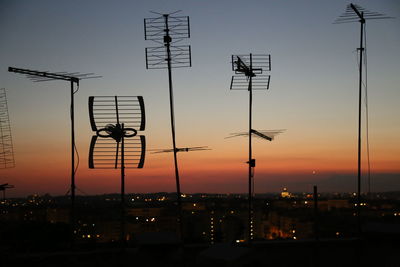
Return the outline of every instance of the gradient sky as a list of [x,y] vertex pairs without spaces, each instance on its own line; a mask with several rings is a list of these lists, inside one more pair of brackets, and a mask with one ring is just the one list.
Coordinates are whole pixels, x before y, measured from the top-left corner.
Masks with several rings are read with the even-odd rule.
[[[254,92],[254,128],[259,130],[274,129],[287,129],[272,142],[254,140],[254,157],[257,161],[255,191],[259,193],[278,191],[285,185],[292,191],[311,191],[314,184],[319,185],[320,191],[356,191],[358,93],[357,48],[359,41],[359,23],[332,25],[335,19],[344,12],[349,1],[310,1],[302,0],[280,1],[161,1],[44,1],[0,0],[0,87],[6,88],[13,136],[16,168],[1,170],[0,181],[16,185],[15,189],[8,191],[7,196],[22,196],[35,193],[65,194],[69,189],[70,161],[69,83],[59,81],[33,83],[22,75],[6,72],[9,66],[47,71],[94,72],[104,78],[83,81],[76,97],[76,132],[80,163],[76,177],[78,189],[87,194],[119,192],[119,170],[90,170],[87,163],[88,149],[92,132],[89,125],[87,102],[90,95],[142,95],[145,101],[147,116],[147,128],[145,132],[148,148],[171,148],[167,70],[145,70],[144,48],[155,44],[144,40],[143,18],[155,16],[149,10],[165,13],[183,9],[182,15],[190,16],[191,38],[183,42],[191,45],[193,67],[173,70],[177,141],[178,147],[197,146],[209,146],[213,150],[178,154],[183,192],[246,192],[247,174],[247,138],[223,139],[232,132],[245,131],[248,124],[248,95],[246,91],[228,91],[231,75],[230,54],[268,53],[272,55],[271,87],[268,91]],[[368,85],[370,121],[370,144],[372,175],[372,190],[400,190],[400,52],[400,3],[394,1],[360,1],[354,2],[367,9],[396,17],[397,19],[367,22]],[[145,192],[174,191],[173,154],[147,154],[144,169],[127,171],[127,192]],[[362,191],[367,190],[364,178]],[[363,159],[363,170],[367,165]]]

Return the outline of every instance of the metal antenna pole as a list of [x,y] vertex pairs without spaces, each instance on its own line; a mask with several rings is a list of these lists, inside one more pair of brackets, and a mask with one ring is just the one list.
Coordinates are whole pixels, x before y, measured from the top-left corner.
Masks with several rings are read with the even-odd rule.
[[316,185],[314,185],[313,190],[314,210],[314,236],[315,240],[314,253],[314,266],[319,266],[319,224],[318,205],[318,190]]
[[183,242],[182,201],[178,165],[177,152],[182,151],[182,150],[176,147],[175,121],[174,116],[174,104],[172,78],[172,68],[191,67],[191,50],[190,45],[175,45],[179,42],[186,38],[190,38],[189,16],[175,16],[176,12],[169,14],[164,14],[159,17],[153,18],[144,18],[144,28],[145,40],[150,40],[163,46],[152,47],[148,47],[145,49],[146,57],[146,69],[168,69],[170,108],[171,125],[174,159],[174,163],[177,193],[177,218],[178,228],[177,232]]
[[361,236],[361,121],[362,123],[361,114],[362,85],[362,62],[364,50],[364,46],[363,42],[365,25],[366,19],[391,19],[393,18],[377,12],[372,12],[365,9],[357,5],[353,4],[349,4],[346,8],[345,13],[340,16],[335,20],[334,24],[349,23],[356,22],[360,22],[360,47],[356,49],[360,52],[359,63],[359,98],[358,131],[358,148],[357,177],[357,206],[356,210],[357,216],[357,221],[358,235]]
[[[249,182],[248,188],[249,192],[248,193],[248,210],[249,208],[248,215],[248,238],[249,242],[253,239],[252,230],[253,230],[252,217],[252,211],[253,213],[252,204],[252,170],[253,166],[252,155],[252,74],[249,78],[249,83],[248,87],[249,93],[249,163],[248,178],[249,176],[248,184]],[[250,52],[250,73],[252,73],[252,55]]]
[[[89,99],[89,116],[92,130],[97,133],[92,138],[89,150],[89,168],[112,169],[120,168],[120,233],[120,237],[119,241],[123,251],[127,245],[126,213],[127,205],[125,197],[125,168],[143,168],[145,157],[145,136],[137,136],[137,131],[143,131],[145,128],[145,114],[143,97],[139,96],[91,96]],[[125,156],[125,150],[127,150],[127,154]]]
[[76,189],[75,182],[75,137],[74,116],[74,81],[72,78],[70,82],[71,86],[71,103],[70,107],[71,121],[71,190],[71,209],[70,214],[71,212],[70,222],[72,229],[72,233],[73,237],[72,240],[74,240],[75,228],[75,187]]
[[82,74],[77,72],[73,73],[60,72],[56,73],[47,72],[9,67],[7,71],[17,73],[24,74],[33,81],[38,82],[57,80],[62,80],[70,82],[70,93],[71,101],[70,108],[71,130],[71,189],[70,187],[71,195],[71,201],[70,220],[72,236],[72,245],[74,241],[75,227],[75,188],[76,190],[75,181],[75,139],[74,116],[74,82],[79,86],[79,80],[82,79],[98,78],[102,76],[93,76],[93,73]]
[[362,94],[362,62],[364,49],[363,44],[363,34],[365,21],[363,17],[363,12],[361,12],[361,16],[360,21],[361,26],[360,31],[361,29],[360,36],[360,48],[358,49],[360,54],[359,69],[359,105],[358,109],[359,113],[358,118],[358,174],[357,197],[357,217],[358,233],[360,236],[361,232],[361,196],[361,125],[362,121],[361,116]]
[[[233,90],[237,89],[240,90],[248,90],[249,94],[249,120],[248,124],[249,126],[248,132],[234,134],[230,137],[239,136],[248,136],[249,143],[248,144],[249,148],[248,155],[249,158],[247,164],[249,164],[248,169],[248,231],[247,236],[249,244],[253,239],[253,209],[254,177],[255,159],[252,158],[252,134],[254,134],[260,138],[272,141],[272,136],[281,132],[282,131],[267,132],[263,131],[263,133],[253,129],[252,124],[252,113],[253,89],[267,89],[269,88],[269,84],[270,76],[262,73],[270,70],[270,55],[254,55],[251,53],[248,55],[232,55],[232,70],[239,75],[232,76],[230,89]],[[253,88],[253,79],[255,79],[255,83]],[[253,61],[256,66],[255,68],[253,65]]]
[[178,220],[179,234],[182,238],[182,206],[180,185],[179,172],[177,158],[176,140],[175,135],[175,129],[174,110],[173,87],[172,82],[171,59],[170,45],[171,39],[169,33],[168,18],[168,14],[164,14],[165,26],[165,33],[164,42],[166,47],[167,57],[166,59],[167,63],[169,83],[170,106],[171,128],[173,145],[174,163],[176,180],[177,194],[178,216]]
[[[125,233],[125,176],[124,147],[124,135],[122,135],[121,144],[121,239],[122,245],[124,248],[126,244]],[[124,132],[124,123],[122,123],[122,132]]]

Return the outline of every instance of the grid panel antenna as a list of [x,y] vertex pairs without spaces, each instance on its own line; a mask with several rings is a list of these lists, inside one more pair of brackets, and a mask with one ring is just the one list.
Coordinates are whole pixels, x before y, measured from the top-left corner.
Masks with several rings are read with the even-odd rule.
[[[92,130],[96,132],[96,135],[92,136],[89,153],[89,168],[114,169],[121,168],[122,156],[124,152],[124,168],[143,168],[145,156],[145,136],[137,136],[137,131],[143,131],[145,128],[145,113],[143,96],[91,96],[89,99],[89,115]],[[122,138],[124,139],[124,150],[123,152],[121,144]],[[124,129],[121,128],[123,123]]]
[[120,168],[121,172],[121,217],[120,238],[122,246],[126,247],[125,220],[125,168],[143,168],[145,156],[145,136],[137,136],[137,132],[145,130],[145,113],[143,97],[139,96],[91,96],[89,99],[89,115],[92,130],[97,133],[92,137],[89,152],[89,168],[106,169],[116,169]]
[[180,150],[176,147],[175,132],[175,122],[172,77],[172,68],[176,68],[191,67],[191,50],[190,45],[174,45],[180,42],[184,39],[190,38],[190,30],[189,17],[185,16],[175,16],[179,11],[169,14],[162,14],[156,13],[160,16],[153,18],[144,18],[144,32],[145,40],[150,40],[156,43],[159,46],[153,47],[148,47],[145,49],[146,61],[146,69],[168,69],[169,92],[172,141],[173,145],[172,150],[174,157],[174,161],[177,195],[177,214],[178,234],[182,239],[182,211],[180,183],[177,154]]
[[173,16],[170,14],[165,14],[155,18],[144,18],[144,28],[145,40],[150,40],[158,44],[158,46],[145,48],[146,62],[146,69],[153,69],[178,68],[187,67],[191,67],[191,49],[190,45],[174,45],[180,42],[184,39],[190,38],[189,16]]
[[268,54],[251,54],[247,55],[232,55],[231,61],[232,69],[235,73],[232,77],[230,87],[231,90],[249,90],[249,86],[251,86],[251,90],[265,90],[269,89],[270,81],[270,76],[267,72],[271,71],[271,56]]
[[15,167],[14,155],[12,138],[10,122],[9,117],[7,100],[5,88],[1,88],[0,91],[0,168],[2,169]]

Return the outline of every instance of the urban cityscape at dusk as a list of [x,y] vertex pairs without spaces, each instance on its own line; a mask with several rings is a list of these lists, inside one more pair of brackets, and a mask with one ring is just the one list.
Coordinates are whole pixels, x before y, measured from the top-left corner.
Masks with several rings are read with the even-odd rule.
[[[398,266],[396,241],[400,236],[400,118],[399,114],[400,54],[400,5],[396,0],[350,2],[346,1],[193,1],[52,1],[2,0],[0,4],[0,155],[0,255],[10,267],[29,261],[34,266],[85,266],[126,265],[134,257],[137,263],[152,266],[267,266],[279,264],[283,266]],[[285,251],[294,256],[284,262]]]

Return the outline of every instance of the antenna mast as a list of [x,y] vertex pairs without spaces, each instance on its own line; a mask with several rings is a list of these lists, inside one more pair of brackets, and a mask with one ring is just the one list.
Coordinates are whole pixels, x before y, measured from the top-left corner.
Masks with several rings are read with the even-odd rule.
[[271,70],[271,59],[270,55],[263,54],[259,55],[254,55],[250,53],[249,55],[232,55],[232,69],[236,75],[232,76],[230,88],[232,90],[248,90],[249,94],[249,127],[247,133],[242,133],[234,134],[234,136],[247,135],[249,139],[248,148],[248,162],[249,166],[248,171],[248,243],[252,241],[254,236],[253,231],[253,211],[252,202],[254,186],[253,187],[254,177],[255,160],[252,156],[252,134],[254,134],[261,138],[271,141],[272,137],[267,136],[264,134],[257,131],[252,128],[252,106],[253,90],[269,89],[270,75],[262,74],[265,72]]
[[366,20],[375,19],[389,19],[393,18],[377,12],[372,12],[365,9],[357,5],[353,4],[349,4],[346,9],[345,13],[340,16],[335,20],[334,24],[350,23],[355,22],[360,22],[360,47],[357,49],[359,53],[359,85],[358,118],[358,131],[357,168],[357,226],[358,234],[361,235],[361,170],[361,126],[362,122],[361,113],[362,100],[363,72],[363,55],[365,52],[364,44],[364,40],[365,26]]
[[177,193],[178,223],[179,234],[182,239],[182,205],[179,172],[178,166],[176,141],[175,130],[174,103],[173,95],[172,72],[172,68],[176,68],[191,67],[191,50],[190,45],[171,45],[190,37],[189,16],[173,16],[176,12],[169,14],[164,14],[155,18],[148,18],[144,19],[144,24],[145,40],[150,40],[160,45],[157,47],[149,47],[145,49],[146,59],[146,69],[168,69],[169,92],[170,102],[170,110],[171,128],[173,148],[175,173]]
[[121,172],[121,221],[120,238],[123,249],[126,244],[125,217],[125,168],[143,168],[145,157],[145,135],[136,136],[138,131],[144,131],[145,127],[145,112],[143,96],[91,96],[89,99],[89,115],[92,130],[97,134],[92,137],[89,152],[89,168],[94,169],[116,169],[120,168]]
[[74,238],[75,224],[75,188],[76,190],[75,181],[75,174],[76,170],[75,163],[75,151],[76,149],[75,144],[74,103],[74,95],[77,91],[74,90],[74,83],[79,89],[79,81],[82,79],[99,78],[102,76],[96,76],[92,73],[88,73],[84,74],[77,72],[74,73],[60,72],[53,73],[19,68],[9,67],[7,71],[16,73],[23,74],[28,78],[34,82],[40,82],[58,80],[62,80],[70,82],[70,94],[71,100],[70,104],[71,126],[71,185],[70,189],[71,193],[71,211],[70,222],[72,229],[72,235]]

